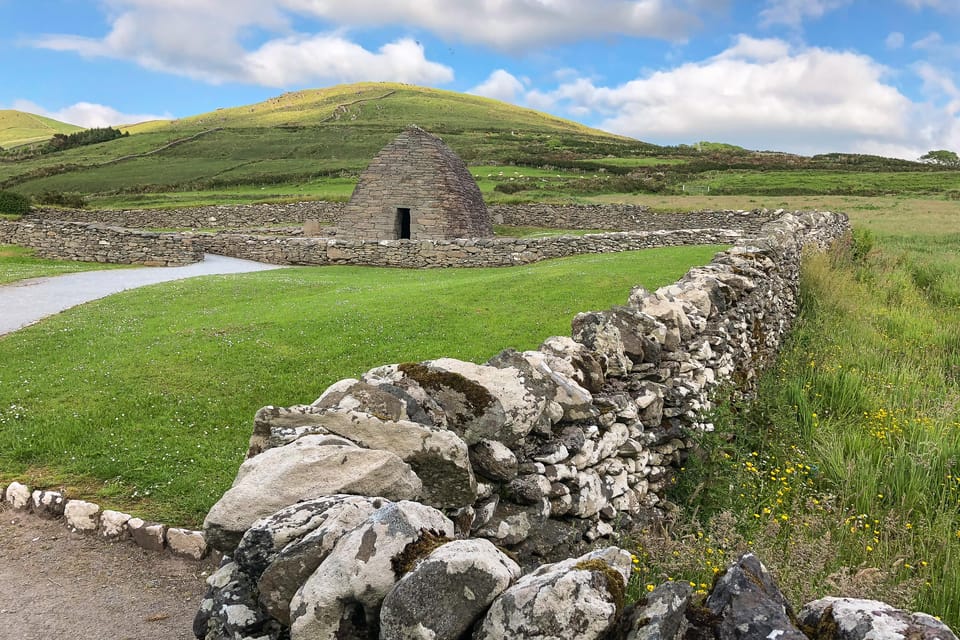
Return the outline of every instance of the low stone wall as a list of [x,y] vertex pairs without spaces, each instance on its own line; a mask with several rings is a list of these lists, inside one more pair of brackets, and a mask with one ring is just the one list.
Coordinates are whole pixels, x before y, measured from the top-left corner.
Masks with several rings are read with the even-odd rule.
[[732,244],[741,238],[739,232],[720,229],[686,229],[673,231],[631,232],[521,239],[505,238],[415,241],[411,240],[359,241],[324,238],[292,237],[230,233],[198,234],[193,238],[209,253],[274,264],[295,265],[323,265],[346,264],[408,268],[483,267],[521,265],[548,259],[575,255],[629,251],[657,247],[702,244]]
[[286,223],[302,223],[308,219],[317,219],[328,223],[338,218],[346,203],[321,201],[305,202],[292,203],[237,205],[218,205],[184,208],[162,209],[134,209],[126,210],[38,208],[31,215],[39,218],[104,224],[132,228],[216,228],[261,226]]
[[489,210],[495,224],[568,229],[587,229],[629,231],[647,231],[681,229],[720,228],[748,233],[759,231],[762,225],[777,217],[782,212],[762,209],[748,211],[734,210],[659,213],[650,211],[647,206],[622,204],[585,205],[575,204],[547,204],[533,203],[518,205],[491,205]]
[[80,500],[69,499],[62,491],[33,489],[18,482],[13,482],[6,486],[0,485],[0,499],[14,509],[29,511],[42,518],[49,519],[63,519],[67,527],[76,532],[87,533],[111,542],[130,540],[145,550],[160,551],[166,549],[177,555],[197,560],[205,559],[209,550],[202,532],[146,521],[121,512],[101,508],[98,504]]
[[[590,205],[566,204],[562,205],[533,203],[513,205],[490,205],[489,212],[495,224],[570,229],[598,229],[624,231],[648,231],[670,229],[720,228],[748,233],[755,231],[782,212],[765,210],[741,211],[703,211],[687,213],[653,213],[646,206],[618,204]],[[106,224],[132,228],[236,228],[289,223],[303,223],[308,220],[317,220],[321,226],[337,226],[346,203],[315,201],[283,204],[227,205],[174,209],[142,210],[103,210],[37,209],[33,215],[39,218]]]
[[95,224],[32,219],[16,222],[0,221],[0,243],[14,244],[35,248],[38,256],[46,258],[92,262],[126,264],[137,264],[149,266],[181,266],[203,260],[203,245],[189,235],[172,233],[151,233]]
[[[846,216],[822,212],[785,214],[762,228],[762,236],[718,254],[710,264],[692,269],[676,283],[652,293],[637,287],[623,306],[576,315],[571,337],[551,337],[533,352],[505,351],[481,365],[446,358],[376,367],[359,378],[337,382],[309,405],[262,408],[256,416],[248,455],[234,483],[208,514],[203,527],[210,545],[235,561],[212,591],[210,609],[199,613],[197,635],[211,640],[230,637],[215,603],[227,591],[251,604],[249,614],[265,637],[281,637],[291,628],[295,637],[360,637],[342,626],[347,619],[382,625],[387,591],[404,572],[389,559],[432,538],[493,542],[529,569],[554,560],[608,572],[622,569],[622,552],[564,560],[582,553],[585,546],[656,515],[666,489],[699,431],[712,427],[701,422],[720,384],[750,390],[759,370],[771,360],[794,319],[802,251],[807,247],[824,247],[849,229]],[[380,568],[333,592],[320,586],[316,576],[346,575],[358,566]],[[529,637],[499,618],[482,637]],[[386,571],[382,592],[370,584]],[[585,634],[574,626],[569,637],[600,637]],[[319,540],[343,536],[332,548]],[[310,566],[311,577],[290,570]],[[345,523],[344,508],[358,519]]]

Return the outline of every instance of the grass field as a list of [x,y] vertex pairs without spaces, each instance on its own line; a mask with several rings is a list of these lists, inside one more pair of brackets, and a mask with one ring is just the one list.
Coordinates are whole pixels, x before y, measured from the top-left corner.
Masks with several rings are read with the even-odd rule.
[[533,349],[547,336],[569,334],[571,317],[578,312],[623,303],[634,284],[654,288],[673,281],[693,265],[708,262],[718,247],[686,247],[571,258],[515,268],[412,271],[346,267],[300,268],[239,276],[202,278],[145,288],[87,304],[5,337],[0,342],[0,480],[20,479],[36,486],[67,486],[70,495],[88,497],[147,518],[195,526],[231,482],[246,449],[255,410],[266,404],[287,405],[312,401],[331,383],[381,364],[446,356],[482,362],[504,348]]
[[59,275],[68,273],[110,268],[122,268],[124,265],[104,265],[106,264],[43,259],[34,257],[34,250],[17,246],[0,244],[0,285],[19,280],[39,277]]

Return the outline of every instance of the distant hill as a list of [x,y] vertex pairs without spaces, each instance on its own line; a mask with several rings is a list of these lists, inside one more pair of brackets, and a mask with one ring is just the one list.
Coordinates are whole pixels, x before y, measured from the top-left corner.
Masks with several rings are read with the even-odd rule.
[[658,147],[629,138],[618,136],[535,111],[476,96],[401,84],[363,83],[289,93],[256,104],[227,108],[173,121],[158,121],[122,127],[130,136],[104,143],[0,165],[0,185],[31,194],[49,190],[87,193],[136,193],[190,189],[210,189],[251,185],[295,184],[326,176],[356,176],[382,147],[411,123],[442,137],[468,164],[541,164],[607,156],[628,157],[649,153]]
[[0,110],[0,148],[10,148],[44,141],[50,139],[54,134],[59,133],[67,134],[82,130],[81,127],[41,116],[14,110]]

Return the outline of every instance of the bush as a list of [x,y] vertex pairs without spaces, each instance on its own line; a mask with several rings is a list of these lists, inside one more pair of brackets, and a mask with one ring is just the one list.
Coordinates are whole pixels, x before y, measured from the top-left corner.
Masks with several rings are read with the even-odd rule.
[[4,214],[23,215],[29,212],[31,208],[31,202],[29,198],[21,194],[10,191],[6,191],[0,190],[0,214]]
[[68,193],[53,191],[46,191],[37,196],[37,202],[40,204],[64,207],[73,208],[84,208],[87,203],[82,194],[78,193]]

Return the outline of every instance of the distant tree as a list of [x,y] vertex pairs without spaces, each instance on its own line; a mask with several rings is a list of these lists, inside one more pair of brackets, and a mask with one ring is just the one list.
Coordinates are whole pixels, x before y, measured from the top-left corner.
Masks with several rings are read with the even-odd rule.
[[128,132],[122,133],[118,130],[111,127],[93,128],[70,134],[64,134],[58,133],[53,136],[41,150],[42,153],[50,153],[81,146],[104,142],[128,135]]
[[955,152],[947,150],[931,150],[919,158],[920,163],[921,162],[943,166],[960,167],[960,156]]

